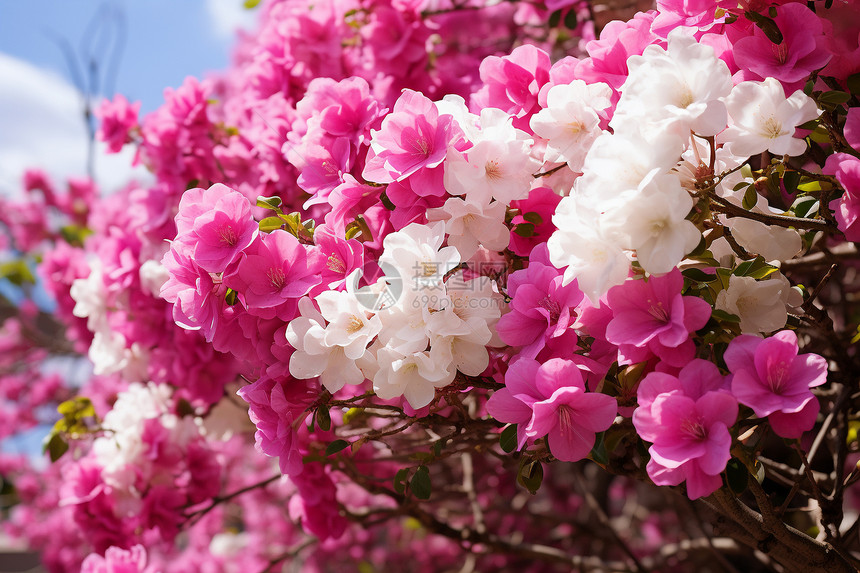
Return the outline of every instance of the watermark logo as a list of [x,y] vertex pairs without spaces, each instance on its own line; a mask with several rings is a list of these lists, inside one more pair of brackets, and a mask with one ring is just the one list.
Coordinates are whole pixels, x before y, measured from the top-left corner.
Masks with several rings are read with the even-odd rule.
[[377,264],[372,262],[352,272],[346,280],[347,291],[355,296],[361,306],[371,312],[377,312],[396,305],[403,293],[404,288],[402,276],[396,268],[387,263]]

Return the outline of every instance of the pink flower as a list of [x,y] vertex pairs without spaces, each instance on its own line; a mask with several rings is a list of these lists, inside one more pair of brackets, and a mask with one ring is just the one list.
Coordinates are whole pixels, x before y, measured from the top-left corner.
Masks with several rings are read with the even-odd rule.
[[[836,153],[827,158],[823,173],[835,176],[840,185],[845,189],[845,193],[840,198],[830,202],[830,208],[834,211],[839,230],[843,232],[849,241],[860,241],[860,160],[846,153]],[[860,137],[860,133],[852,133],[852,137]],[[846,121],[846,134],[849,134],[848,125]],[[860,119],[860,114],[855,114],[855,118]],[[849,111],[849,120],[852,115]]]
[[463,137],[462,133],[451,115],[440,115],[434,103],[421,93],[406,89],[395,103],[393,111],[383,119],[381,130],[371,132],[373,137],[363,175],[367,180],[382,183],[397,181],[409,176],[423,168],[437,167],[446,158],[447,148]]
[[[757,416],[764,417],[779,413],[771,422],[774,431],[785,438],[798,438],[804,432],[813,427],[819,404],[809,389],[826,383],[827,374],[827,360],[815,354],[798,355],[797,337],[793,331],[783,330],[766,339],[743,334],[732,340],[725,353],[725,361],[733,376],[731,383],[732,392],[740,402],[752,408]],[[786,415],[795,415],[793,424],[791,419],[786,420]]]
[[751,27],[752,35],[736,41],[733,46],[734,60],[741,69],[751,72],[752,76],[744,79],[749,79],[773,77],[783,83],[786,93],[790,93],[802,87],[802,83],[812,71],[822,68],[831,59],[832,54],[828,49],[822,23],[819,17],[803,4],[789,3],[779,7],[774,20],[783,36],[783,41],[778,46],[771,41],[758,26]]
[[303,528],[321,540],[340,538],[346,529],[348,522],[342,513],[336,497],[337,488],[331,477],[328,467],[320,463],[308,463],[301,474],[290,477],[298,489],[298,495],[291,497],[289,504],[289,513],[291,518],[301,522]]
[[494,393],[487,404],[487,411],[499,421],[518,424],[518,447],[522,448],[528,438],[534,439],[547,436],[552,454],[562,461],[577,461],[587,456],[594,445],[595,433],[604,431],[612,425],[617,412],[616,399],[603,394],[586,392],[584,381],[577,365],[571,361],[556,358],[541,364],[534,360],[522,358],[512,364],[505,375],[506,387]]
[[[558,204],[561,200],[561,196],[548,187],[539,187],[531,190],[526,199],[511,202],[511,208],[519,209],[520,214],[514,217],[510,224],[514,225],[529,223],[534,225],[533,234],[524,236],[515,232],[511,232],[509,249],[516,254],[522,256],[527,256],[535,246],[546,242],[549,237],[556,229],[552,222],[552,217]],[[524,217],[529,214],[529,221]]]
[[101,124],[97,133],[97,138],[107,144],[109,153],[118,153],[125,144],[132,141],[131,131],[138,128],[138,114],[142,103],[136,102],[131,105],[123,95],[117,94],[113,101],[103,100],[102,104],[95,110],[95,116],[101,120]]
[[620,362],[629,364],[647,360],[652,353],[668,364],[678,367],[685,366],[694,356],[695,348],[689,334],[701,328],[707,323],[711,313],[711,306],[705,301],[695,296],[682,296],[683,277],[678,269],[659,277],[652,276],[648,281],[629,279],[622,284],[612,288],[607,295],[607,302],[613,313],[613,318],[606,327],[606,340],[619,346]]
[[320,272],[323,262],[320,253],[300,244],[296,238],[288,232],[278,229],[267,235],[263,235],[245,254],[234,272],[224,276],[224,284],[240,293],[246,307],[267,308],[277,307],[288,299],[296,299],[308,293],[312,287],[321,282]]
[[138,544],[127,550],[113,546],[106,550],[104,557],[95,553],[87,556],[82,565],[81,573],[144,573],[146,569],[147,556],[145,548]]
[[193,244],[194,261],[202,268],[209,272],[218,273],[222,272],[239,258],[242,251],[250,245],[258,235],[258,226],[252,215],[249,201],[240,193],[232,191],[222,197],[206,212],[195,218],[189,239]]
[[480,76],[485,85],[473,97],[472,106],[479,108],[492,107],[500,109],[513,116],[513,126],[531,133],[529,123],[531,116],[539,111],[538,95],[542,87],[549,82],[551,63],[549,55],[544,51],[529,44],[516,47],[509,55],[503,57],[489,56],[482,61],[480,67]]
[[677,485],[686,480],[688,498],[695,499],[709,494],[723,485],[720,476],[730,458],[731,436],[728,429],[734,424],[738,413],[737,400],[725,390],[724,379],[715,365],[705,360],[695,359],[682,369],[677,377],[659,372],[649,373],[642,381],[638,390],[639,406],[633,414],[633,423],[641,438],[653,444],[649,449],[651,459],[646,466],[648,474],[656,485]]
[[[589,56],[577,64],[576,77],[589,83],[602,82],[611,86],[614,90],[618,90],[627,79],[628,73],[627,60],[632,55],[641,55],[648,45],[660,42],[664,43],[650,28],[657,14],[654,10],[644,13],[637,13],[631,21],[611,21],[601,31],[599,40],[592,40],[585,45]],[[618,101],[616,96],[612,101]]]
[[542,243],[531,252],[529,266],[525,269],[514,272],[508,279],[508,292],[512,299],[510,303],[511,311],[500,318],[496,329],[504,343],[521,347],[519,355],[534,359],[550,339],[561,336],[566,333],[576,318],[575,307],[585,298],[575,281],[563,285],[563,273],[549,263],[546,246]]
[[298,380],[291,378],[277,380],[264,376],[253,383],[240,389],[237,394],[250,405],[249,416],[257,428],[255,436],[257,450],[269,456],[278,458],[280,470],[283,474],[292,476],[301,473],[303,467],[302,456],[298,448],[298,440],[297,427],[302,424],[307,416],[306,409],[319,394],[318,384],[308,380]]

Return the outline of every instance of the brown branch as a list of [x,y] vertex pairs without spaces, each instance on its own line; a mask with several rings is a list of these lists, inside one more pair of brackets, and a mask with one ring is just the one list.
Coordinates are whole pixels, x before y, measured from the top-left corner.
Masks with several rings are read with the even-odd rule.
[[713,202],[711,209],[724,214],[728,217],[739,217],[753,220],[771,225],[788,228],[805,229],[826,232],[833,232],[838,229],[832,224],[821,220],[780,215],[766,214],[746,210],[742,207],[739,207],[711,193],[710,196]]

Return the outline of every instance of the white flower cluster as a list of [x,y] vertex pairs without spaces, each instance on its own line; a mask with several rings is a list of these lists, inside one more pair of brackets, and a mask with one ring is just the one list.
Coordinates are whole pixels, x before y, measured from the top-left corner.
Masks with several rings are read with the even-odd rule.
[[445,235],[443,222],[427,225],[412,224],[386,237],[380,264],[396,271],[397,277],[386,276],[379,280],[402,286],[402,292],[392,292],[389,306],[374,312],[361,305],[355,292],[326,292],[317,297],[319,312],[308,297],[300,301],[301,316],[290,323],[286,331],[287,341],[296,349],[289,363],[290,373],[297,378],[319,377],[325,388],[334,393],[346,384],[358,384],[370,378],[378,396],[389,400],[403,395],[412,408],[418,409],[431,403],[437,389],[450,384],[458,371],[475,377],[485,370],[490,360],[486,346],[492,343],[494,325],[500,316],[502,297],[493,290],[493,283],[485,278],[465,280],[459,271],[448,276],[461,262],[460,253],[452,246],[442,247]]
[[146,379],[149,360],[149,351],[137,343],[128,346],[125,337],[110,326],[108,319],[108,301],[109,295],[104,286],[101,262],[97,259],[92,259],[89,263],[91,271],[88,277],[74,280],[69,293],[76,302],[73,312],[74,316],[87,319],[87,328],[95,335],[87,353],[94,366],[94,374],[99,375],[108,375],[120,372],[127,381],[142,381]]
[[[635,259],[648,274],[664,274],[678,265],[701,241],[700,231],[687,218],[695,204],[691,192],[699,169],[708,166],[711,151],[702,138],[714,137],[724,146],[717,151],[714,173],[740,166],[749,156],[765,152],[795,155],[805,151],[804,141],[793,137],[795,127],[818,116],[814,102],[800,91],[786,98],[780,84],[771,78],[763,82],[742,82],[734,87],[728,67],[715,54],[711,47],[698,44],[694,38],[679,30],[669,35],[667,49],[654,45],[628,60],[629,74],[610,125],[612,132],[604,132],[592,143],[570,195],[562,200],[553,219],[557,229],[548,243],[552,263],[565,270],[565,283],[575,280],[593,302],[629,275],[630,261]],[[745,218],[722,219],[741,245],[769,260],[791,258],[800,250],[800,238],[793,229],[776,229]],[[728,179],[714,191],[723,198],[740,206],[743,199],[733,192]],[[755,210],[768,211],[767,201],[761,196]],[[732,183],[743,180],[739,173]]]

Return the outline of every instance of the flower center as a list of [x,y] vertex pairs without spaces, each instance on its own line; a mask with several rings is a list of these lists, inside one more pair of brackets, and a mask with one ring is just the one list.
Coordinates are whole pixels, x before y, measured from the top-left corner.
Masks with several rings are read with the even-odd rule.
[[656,304],[650,299],[648,299],[647,302],[649,306],[648,309],[648,313],[657,320],[664,323],[669,323],[669,315],[668,311],[664,307],[662,301],[657,301]]
[[283,269],[274,267],[270,267],[267,271],[266,275],[270,283],[276,290],[280,290],[284,287],[286,283],[285,276]]
[[578,135],[586,129],[584,123],[580,121],[572,121],[567,125],[569,132],[573,135]]
[[785,64],[787,59],[787,55],[788,49],[786,41],[778,45],[772,43],[772,49],[774,56],[779,64]]
[[783,135],[782,125],[774,116],[770,116],[764,123],[762,127],[762,135],[770,139],[775,139]]
[[561,312],[561,308],[558,302],[549,298],[549,296],[545,296],[544,298],[539,301],[541,307],[548,311],[550,320],[552,322],[557,322]]
[[238,241],[238,237],[235,231],[231,225],[226,224],[219,227],[218,233],[221,242],[229,246],[234,246]]
[[327,259],[326,265],[328,269],[334,272],[339,273],[344,273],[346,269],[344,262],[335,254],[331,254]]
[[346,329],[349,334],[353,334],[357,332],[363,328],[364,324],[360,317],[355,315],[351,315]]
[[485,166],[485,172],[487,179],[493,181],[497,181],[502,179],[502,171],[499,165],[498,161],[493,160],[487,162]]
[[685,109],[694,102],[694,97],[691,90],[688,86],[684,85],[679,95],[678,107]]
[[690,437],[697,441],[704,441],[707,437],[707,433],[700,418],[685,419],[681,425],[681,431]]
[[773,364],[768,368],[767,381],[768,385],[774,394],[780,394],[786,381],[789,368],[789,364],[783,361]]

